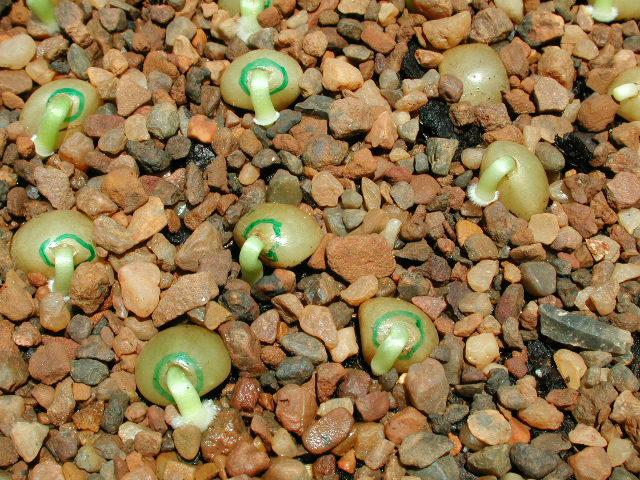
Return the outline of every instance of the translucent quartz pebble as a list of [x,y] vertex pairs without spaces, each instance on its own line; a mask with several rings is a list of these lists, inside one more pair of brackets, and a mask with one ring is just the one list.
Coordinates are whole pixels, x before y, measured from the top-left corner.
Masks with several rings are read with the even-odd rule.
[[249,236],[257,235],[266,243],[260,260],[273,267],[288,268],[299,264],[315,252],[323,235],[322,231],[314,219],[295,206],[286,204],[266,203],[261,205],[241,218],[234,229],[234,238],[241,247]]
[[620,354],[627,353],[634,342],[630,332],[591,318],[579,312],[568,312],[548,304],[540,305],[541,333],[555,341],[565,345],[570,345],[592,351],[596,350]]
[[42,118],[45,112],[48,100],[57,95],[65,94],[72,98],[73,105],[72,110],[65,122],[65,127],[58,136],[58,145],[60,145],[66,136],[81,129],[84,119],[95,112],[101,103],[100,99],[95,88],[90,83],[80,80],[70,79],[52,81],[37,89],[34,93],[30,95],[21,113],[20,120],[27,134],[31,136],[36,134]]
[[409,302],[396,298],[385,298],[381,297],[368,300],[360,306],[358,316],[363,354],[368,364],[372,361],[378,346],[388,335],[394,322],[401,322],[409,331],[409,340],[403,352],[393,366],[400,373],[406,372],[412,364],[420,362],[429,356],[438,343],[438,334],[432,322],[424,312]]
[[85,261],[92,261],[97,257],[93,243],[93,223],[88,217],[76,211],[64,210],[57,210],[44,213],[26,223],[17,231],[12,240],[11,255],[18,268],[26,273],[39,272],[51,278],[54,274],[54,260],[55,248],[63,246],[71,246],[74,250],[74,261],[76,265]]
[[199,326],[184,324],[164,330],[151,338],[145,345],[138,358],[136,369],[136,382],[139,390],[148,400],[158,405],[164,406],[173,403],[173,399],[167,387],[165,377],[169,366],[178,366],[184,369],[191,382],[201,397],[224,381],[230,373],[231,363],[229,355],[220,336]]
[[276,110],[282,110],[291,104],[300,95],[299,81],[302,75],[302,69],[293,58],[283,53],[273,50],[259,49],[247,53],[235,59],[225,71],[220,84],[221,94],[225,101],[232,106],[250,110],[254,109],[249,93],[250,70],[258,68],[265,70],[269,73],[269,85],[271,93],[271,100]]
[[455,47],[444,52],[442,60],[439,66],[440,75],[453,75],[463,82],[464,90],[461,100],[477,104],[483,102],[502,103],[502,92],[509,91],[509,84],[506,70],[498,54],[489,46],[482,44],[470,44]]

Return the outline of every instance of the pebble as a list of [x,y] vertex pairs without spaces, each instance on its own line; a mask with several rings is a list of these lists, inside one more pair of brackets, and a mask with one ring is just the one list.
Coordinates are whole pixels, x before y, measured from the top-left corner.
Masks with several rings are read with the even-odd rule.
[[609,441],[607,448],[607,454],[611,461],[612,466],[616,467],[624,464],[635,452],[632,442],[628,439],[614,438]]
[[347,438],[349,432],[354,424],[354,420],[352,414],[344,408],[338,408],[331,411],[321,418],[312,423],[305,431],[302,437],[303,444],[308,451],[314,454],[319,455],[331,450]]
[[421,468],[426,468],[432,464],[441,457],[447,454],[454,448],[454,444],[445,436],[433,434],[429,432],[423,431],[406,436],[398,449],[400,460],[404,465]]
[[357,306],[376,295],[379,287],[377,278],[373,275],[366,275],[357,279],[352,283],[346,289],[341,291],[340,295],[343,300],[350,305]]
[[556,430],[560,428],[564,419],[564,415],[557,408],[541,398],[535,398],[526,408],[519,411],[518,415],[526,424],[539,429],[552,430]]
[[551,473],[556,467],[560,461],[557,455],[547,450],[529,445],[525,444],[516,444],[511,448],[510,457],[512,464],[516,468],[527,478],[531,478],[540,479]]
[[489,445],[497,445],[509,442],[511,438],[512,432],[511,427],[508,420],[496,410],[480,410],[472,413],[467,420],[467,424],[470,431],[473,435],[481,441]]
[[452,16],[428,21],[422,24],[423,32],[429,43],[439,50],[444,50],[452,48],[461,43],[467,36],[471,30],[471,15],[468,11],[463,11]]
[[490,289],[494,278],[499,273],[499,262],[496,260],[481,260],[467,272],[467,282],[472,289],[477,292],[485,292]]
[[558,371],[565,381],[568,387],[579,391],[581,379],[587,371],[587,366],[581,355],[566,349],[559,349],[553,355]]
[[46,426],[36,422],[17,421],[12,428],[10,434],[15,450],[25,462],[30,462],[36,458],[50,429]]
[[254,477],[264,471],[269,467],[270,461],[269,457],[264,451],[260,450],[252,443],[247,441],[243,441],[238,444],[230,453],[226,461],[226,471],[230,477],[238,477],[242,476]]
[[307,305],[304,309],[299,319],[300,326],[304,332],[321,340],[327,348],[334,348],[337,344],[337,330],[330,310],[326,307],[318,305]]
[[622,354],[628,351],[634,341],[629,332],[591,318],[581,313],[564,311],[548,304],[540,306],[540,321],[542,334],[564,345],[570,345],[588,350],[598,350],[618,354]]
[[90,473],[98,473],[106,461],[99,453],[97,449],[89,445],[85,445],[79,449],[74,461],[77,467]]
[[93,386],[97,385],[109,376],[109,368],[103,363],[97,360],[91,359],[81,359],[73,361],[71,368],[71,377],[77,382]]
[[147,117],[146,124],[148,132],[153,135],[161,139],[166,139],[172,136],[177,132],[179,125],[179,119],[176,107],[172,103],[166,102],[162,102],[157,104],[152,108]]
[[538,242],[546,245],[550,245],[554,242],[558,235],[560,230],[558,219],[555,214],[545,213],[531,215],[529,222],[529,228],[533,234],[533,238],[534,242]]
[[184,275],[180,277],[166,290],[162,294],[159,302],[152,315],[153,322],[156,327],[159,327],[190,310],[204,305],[218,294],[218,288],[212,277],[211,272],[199,272],[197,273]]
[[395,262],[392,250],[382,236],[377,234],[357,235],[353,234],[346,237],[334,237],[327,245],[326,254],[329,267],[340,276],[351,283],[361,276],[372,275],[381,278],[390,275],[395,268]]
[[300,385],[310,378],[314,371],[314,366],[310,359],[305,356],[295,356],[293,357],[286,357],[280,362],[275,373],[280,383],[284,385],[292,383]]
[[328,58],[323,62],[322,73],[322,84],[327,90],[334,91],[340,91],[344,89],[353,91],[359,88],[363,85],[364,81],[362,74],[357,68],[344,61],[332,58]]
[[23,69],[30,61],[36,53],[36,43],[28,34],[21,33],[3,40],[0,44],[0,67],[15,70]]
[[527,293],[537,297],[542,297],[553,294],[556,290],[556,272],[554,268],[550,263],[538,261],[532,261],[521,264],[520,268],[522,275],[522,283]]
[[327,352],[321,341],[303,332],[291,333],[280,338],[279,342],[283,349],[289,353],[295,355],[305,355],[313,364],[318,365],[325,363],[327,360]]
[[359,353],[359,348],[354,327],[347,327],[338,330],[338,338],[336,346],[330,350],[332,361],[341,363],[348,358]]
[[119,390],[112,394],[106,407],[100,425],[102,429],[108,433],[113,434],[117,433],[119,428],[123,423],[125,412],[130,400],[128,395],[123,391]]
[[482,475],[493,475],[497,477],[501,477],[511,470],[512,467],[509,454],[510,450],[510,445],[498,445],[494,446],[488,446],[477,452],[472,453],[467,460],[467,467],[475,473]]
[[488,365],[500,356],[499,348],[496,337],[491,333],[480,333],[482,334],[472,336],[468,338],[465,347],[465,358],[468,362],[476,367],[481,369]]
[[0,390],[7,392],[12,392],[27,381],[29,374],[27,364],[23,359],[20,353],[16,351],[9,351],[5,350],[0,353]]
[[587,447],[586,448],[568,458],[567,461],[572,469],[577,480],[605,480],[611,475],[612,469],[611,462],[603,447]]
[[337,206],[340,197],[344,190],[344,189],[340,182],[328,171],[322,171],[313,176],[311,187],[311,194],[315,202],[321,207],[333,207]]
[[435,359],[427,358],[421,362],[411,365],[407,373],[404,385],[408,399],[413,406],[425,414],[441,414],[445,412],[447,398],[449,393],[449,383],[446,377],[444,369],[441,363]]
[[141,318],[147,318],[152,314],[158,304],[160,297],[160,290],[159,285],[161,277],[160,269],[154,264],[147,262],[136,261],[127,264],[121,267],[118,272],[118,279],[120,283],[123,300],[126,307]]
[[569,432],[568,437],[573,444],[590,446],[593,447],[607,447],[607,442],[594,427],[584,424],[578,423],[574,429]]
[[67,376],[71,369],[71,363],[67,354],[55,344],[49,343],[39,347],[31,357],[29,361],[29,374],[35,379],[47,385],[53,385]]

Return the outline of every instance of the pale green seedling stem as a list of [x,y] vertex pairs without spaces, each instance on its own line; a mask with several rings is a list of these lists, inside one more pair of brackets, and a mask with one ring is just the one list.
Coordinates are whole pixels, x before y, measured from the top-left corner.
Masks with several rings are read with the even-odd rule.
[[249,73],[249,85],[250,97],[253,105],[254,113],[254,122],[259,125],[266,126],[273,124],[279,117],[279,113],[275,110],[271,98],[269,82],[269,73],[266,69],[256,68]]
[[409,330],[400,322],[395,322],[391,327],[389,334],[380,344],[377,348],[376,352],[371,362],[371,367],[374,375],[379,376],[387,372],[391,369],[409,341]]
[[54,256],[54,266],[55,270],[54,275],[54,290],[66,296],[69,295],[75,265],[74,260],[74,248],[67,246],[62,246],[55,249]]
[[55,8],[51,0],[27,0],[27,5],[41,23],[47,27],[50,32],[57,32],[59,28],[55,15]]
[[73,108],[73,102],[70,96],[63,93],[52,98],[48,103],[43,117],[39,125],[37,133],[33,139],[36,151],[41,156],[46,157],[52,155],[56,148],[60,131]]
[[247,238],[240,251],[239,260],[243,279],[252,285],[264,276],[263,265],[259,258],[265,246],[265,244],[258,236],[254,235]]
[[174,428],[185,425],[194,425],[202,431],[206,430],[218,411],[212,401],[208,400],[201,402],[198,392],[189,379],[185,371],[178,366],[172,365],[167,369],[166,376],[166,384],[181,415],[171,423]]
[[481,173],[478,184],[473,184],[468,187],[467,193],[471,201],[478,206],[486,206],[498,199],[498,185],[502,180],[516,169],[516,162],[511,156],[503,156],[494,161],[490,166]]

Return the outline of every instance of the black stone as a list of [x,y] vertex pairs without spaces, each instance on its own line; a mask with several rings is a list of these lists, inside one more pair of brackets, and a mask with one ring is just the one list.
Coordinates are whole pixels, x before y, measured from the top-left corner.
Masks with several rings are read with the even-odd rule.
[[193,66],[195,67],[190,68],[186,76],[185,91],[188,99],[197,104],[201,104],[202,82],[210,77],[210,72],[206,69]]
[[430,137],[453,139],[459,140],[458,152],[466,148],[474,147],[482,143],[482,130],[480,126],[472,125],[461,128],[456,127],[449,116],[449,106],[445,101],[438,99],[432,99],[425,106],[421,108],[419,113],[420,123],[420,129],[419,133],[425,142]]
[[213,150],[210,146],[195,142],[192,142],[191,149],[185,159],[187,163],[190,162],[194,162],[200,169],[204,170],[216,157],[216,156]]
[[588,172],[594,169],[590,163],[594,157],[593,153],[596,145],[586,134],[581,134],[577,132],[573,132],[562,137],[556,136],[555,141],[555,145],[562,153],[565,157],[567,168],[573,168],[581,172]]
[[403,58],[401,70],[402,78],[417,79],[421,78],[426,72],[418,62],[415,57],[415,52],[422,47],[414,37],[408,45],[408,50]]
[[128,394],[123,391],[116,391],[111,397],[105,409],[101,424],[102,429],[108,433],[112,434],[116,434],[120,425],[123,423],[125,412],[130,400]]
[[182,245],[189,237],[192,233],[192,231],[184,227],[179,230],[179,231],[175,232],[165,231],[164,234],[167,239],[174,245]]
[[564,389],[566,386],[564,381],[555,367],[555,363],[553,359],[554,351],[546,344],[538,340],[527,342],[527,348],[529,353],[528,358],[529,373],[538,379],[538,392],[540,397],[545,397],[552,389]]

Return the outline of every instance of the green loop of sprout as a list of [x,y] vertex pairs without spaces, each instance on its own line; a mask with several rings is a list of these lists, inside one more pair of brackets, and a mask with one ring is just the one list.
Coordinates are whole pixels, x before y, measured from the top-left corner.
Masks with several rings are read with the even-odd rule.
[[39,254],[45,264],[51,267],[55,267],[55,263],[49,258],[48,254],[49,250],[61,246],[64,240],[73,240],[89,252],[89,257],[85,261],[90,262],[96,258],[96,253],[93,246],[75,234],[65,233],[54,238],[50,238],[42,242],[39,248]]
[[278,63],[268,58],[259,58],[247,64],[242,70],[239,79],[239,84],[244,92],[248,95],[251,95],[249,84],[251,71],[258,68],[267,70],[271,70],[275,69],[281,72],[283,79],[279,85],[270,90],[270,94],[272,95],[286,88],[289,81],[288,74],[285,68]]
[[170,366],[174,365],[193,372],[196,378],[196,383],[194,387],[198,393],[201,391],[204,385],[204,375],[202,369],[197,361],[186,352],[177,352],[163,357],[155,366],[153,376],[153,384],[157,391],[170,402],[175,401],[171,393],[163,385],[162,381],[166,375],[167,371]]
[[85,106],[85,96],[83,92],[74,88],[66,87],[55,90],[48,98],[47,101],[47,106],[51,103],[53,99],[59,95],[68,95],[77,99],[78,105],[76,111],[72,114],[66,117],[65,120],[66,123],[70,123],[78,119],[82,114],[84,110]]
[[384,339],[380,340],[380,331],[382,327],[386,322],[403,318],[407,319],[417,327],[420,333],[420,339],[412,347],[409,351],[400,355],[397,359],[404,360],[410,360],[416,352],[420,349],[424,342],[426,334],[422,318],[418,315],[412,312],[405,310],[392,310],[378,317],[375,322],[373,328],[373,343],[376,348],[380,346]]
[[281,244],[281,240],[282,222],[279,221],[272,218],[264,218],[253,221],[249,224],[243,233],[243,238],[248,239],[252,231],[258,226],[262,224],[267,224],[272,225],[275,236],[274,244],[271,247],[264,255],[271,260],[275,262],[279,261],[276,249]]

